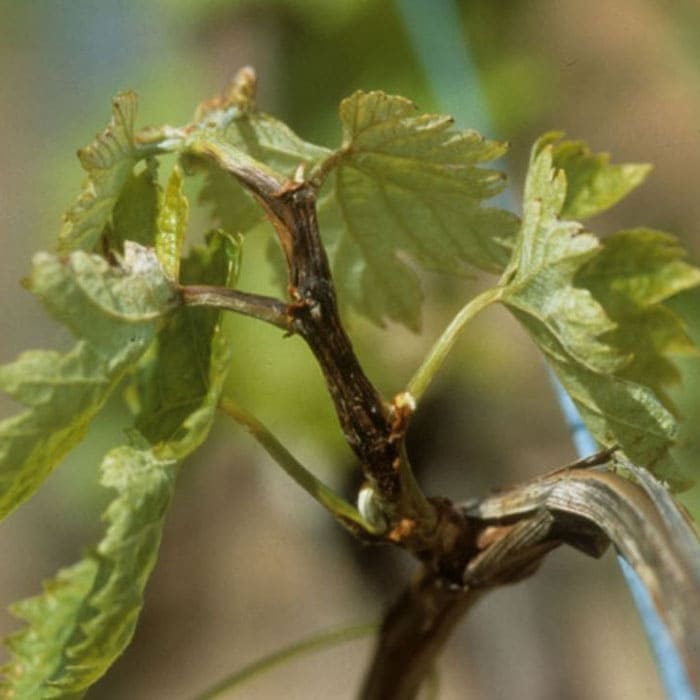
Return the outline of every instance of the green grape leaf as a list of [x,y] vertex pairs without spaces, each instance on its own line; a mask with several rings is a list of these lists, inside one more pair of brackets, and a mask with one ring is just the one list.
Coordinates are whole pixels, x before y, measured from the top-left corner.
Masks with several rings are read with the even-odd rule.
[[0,518],[4,516],[34,492],[64,455],[82,439],[90,422],[127,370],[133,366],[153,341],[163,316],[174,304],[173,290],[152,251],[133,244],[127,244],[120,266],[111,266],[101,257],[77,251],[65,258],[43,253],[36,254],[28,285],[53,315],[70,329],[77,338],[75,346],[65,354],[52,351],[27,351],[14,362],[0,368],[0,388],[27,407],[25,411],[0,422]]
[[225,161],[234,158],[240,161],[245,155],[247,164],[256,169],[268,171],[280,181],[292,178],[299,172],[304,172],[331,155],[328,149],[304,141],[282,122],[254,108],[255,77],[250,69],[243,69],[223,95],[201,104],[198,108],[193,123],[179,129],[167,128],[143,131],[139,136],[139,143],[142,148],[180,153],[186,174],[204,172],[204,184],[200,193],[200,201],[210,206],[216,222],[230,233],[244,233],[258,224],[263,218],[262,213],[249,194],[226,170]]
[[650,386],[668,409],[675,412],[675,408],[666,388],[680,381],[680,373],[668,355],[697,354],[697,349],[689,337],[682,319],[662,303],[676,294],[700,284],[700,270],[683,261],[684,253],[672,235],[648,229],[639,228],[619,232],[606,239],[599,254],[582,267],[576,276],[576,284],[589,290],[615,323],[615,328],[604,335],[601,339],[632,359],[618,373],[621,377]]
[[[106,510],[107,532],[94,551],[46,584],[44,594],[15,605],[12,610],[30,625],[12,636],[8,643],[13,656],[5,670],[5,682],[0,688],[13,697],[80,698],[91,685],[104,674],[132,639],[143,600],[144,589],[157,557],[165,515],[170,502],[177,472],[177,463],[200,445],[210,431],[228,367],[229,349],[221,327],[221,311],[203,308],[179,308],[172,313],[158,334],[155,348],[144,358],[135,382],[137,411],[135,445],[116,448],[107,455],[101,467],[103,484],[117,490],[117,497]],[[196,248],[182,262],[181,277],[185,283],[232,284],[237,274],[240,251],[237,239],[212,231],[204,248]]]
[[260,213],[251,208],[249,198],[225,172],[235,166],[269,174],[279,181],[307,178],[318,184],[327,183],[321,198],[326,204],[320,215],[322,237],[334,248],[334,274],[344,298],[379,324],[387,317],[418,329],[422,294],[417,274],[403,258],[403,254],[427,268],[463,274],[470,265],[498,273],[505,265],[517,226],[517,218],[508,212],[481,206],[481,201],[502,190],[504,178],[501,173],[476,166],[501,156],[506,146],[485,140],[475,132],[455,130],[449,117],[416,113],[415,106],[407,100],[377,92],[357,93],[341,103],[343,146],[335,152],[305,142],[283,124],[269,116],[255,111],[249,98],[243,99],[235,92],[200,106],[195,122],[181,129],[164,129],[141,135],[140,145],[181,153],[186,171],[205,170],[206,181],[200,198],[214,204],[214,215],[226,230],[243,232],[260,221]]
[[187,228],[189,209],[189,203],[183,191],[183,173],[176,165],[172,172],[165,190],[157,221],[157,232],[155,238],[155,249],[159,260],[167,276],[172,280],[178,280],[181,254]]
[[546,135],[540,140],[541,144],[552,144],[554,167],[565,171],[567,184],[566,198],[561,211],[562,218],[583,220],[609,209],[643,182],[652,168],[647,164],[632,164],[610,165],[608,153],[592,153],[589,147],[582,141],[561,141],[562,134],[555,132]]
[[230,233],[245,233],[258,224],[263,218],[263,213],[252,197],[238,182],[231,174],[223,170],[210,160],[193,158],[187,161],[187,174],[201,173],[204,181],[199,194],[199,201],[210,209],[213,219],[218,226]]
[[332,219],[341,225],[334,235],[339,238],[333,265],[342,294],[348,288],[350,303],[380,325],[385,317],[400,322],[415,330],[419,327],[421,292],[418,277],[403,256],[429,269],[463,274],[469,265],[490,271],[501,271],[508,258],[509,245],[517,227],[517,219],[505,211],[480,206],[482,201],[498,193],[504,186],[503,173],[476,166],[503,155],[505,145],[484,139],[476,132],[455,129],[451,117],[417,113],[415,105],[408,100],[378,92],[357,92],[342,102],[339,110],[344,133],[341,149],[320,165],[317,176],[336,170],[330,182],[338,211],[330,214],[321,232],[329,232]]
[[221,128],[217,135],[230,145],[246,153],[256,160],[289,178],[293,177],[299,167],[308,168],[330,155],[328,149],[304,141],[282,122],[266,114],[258,112],[244,112]]
[[[185,130],[180,141],[172,139],[170,147],[182,153],[182,160],[186,173],[204,172],[205,183],[200,193],[200,201],[211,204],[214,217],[222,227],[230,233],[245,233],[263,220],[263,212],[249,194],[231,173],[241,168],[268,175],[281,183],[305,162],[306,155],[302,149],[296,154],[275,150],[273,140],[263,148],[255,139],[255,131],[251,129],[245,138],[233,138],[232,134],[238,133],[232,128],[201,128],[196,125]],[[238,120],[246,119],[248,124],[252,123],[253,115],[243,115]],[[277,133],[270,128],[269,134]],[[294,168],[288,167],[291,163],[295,163]],[[324,156],[328,151],[322,150]]]
[[65,217],[63,226],[59,236],[59,247],[63,250],[78,248],[92,248],[108,222],[115,204],[139,157],[134,141],[134,123],[137,104],[137,98],[135,92],[125,92],[116,96],[112,103],[112,118],[106,129],[89,145],[78,152],[81,164],[88,174],[80,195]]
[[15,616],[28,623],[28,627],[6,638],[5,643],[13,656],[2,669],[3,676],[0,680],[0,697],[22,699],[37,698],[48,700],[54,698],[65,700],[82,695],[65,693],[56,688],[47,688],[43,682],[52,676],[62,662],[62,651],[75,632],[76,620],[93,585],[97,569],[97,562],[93,558],[81,560],[78,564],[59,571],[55,577],[45,582],[43,594],[13,604],[10,609]]
[[104,514],[108,525],[106,533],[93,552],[71,567],[60,571],[55,578],[45,584],[43,594],[17,603],[12,608],[13,613],[29,624],[6,641],[13,656],[3,670],[5,677],[0,687],[3,697],[24,698],[81,698],[90,685],[102,676],[131,640],[143,601],[143,591],[157,557],[165,514],[171,499],[176,475],[176,461],[157,458],[150,449],[125,446],[111,450],[101,465],[101,484],[116,490],[117,496]]
[[[158,335],[155,353],[147,358],[137,381],[137,429],[153,444],[165,443],[162,448],[170,456],[178,456],[185,447],[189,452],[204,439],[209,429],[229,365],[230,351],[221,327],[221,310],[201,307],[182,307],[172,314]],[[194,249],[182,263],[182,282],[232,287],[238,274],[239,241],[223,233],[213,232],[208,237],[207,247]]]
[[149,158],[146,162],[144,169],[138,173],[133,172],[128,176],[113,210],[112,219],[105,229],[106,244],[108,248],[119,252],[123,251],[125,241],[130,240],[145,246],[153,246],[155,240],[161,193],[157,177],[158,162],[153,158]]
[[619,445],[634,462],[660,470],[667,469],[668,452],[676,433],[676,422],[646,381],[632,381],[621,375],[632,360],[625,347],[608,344],[605,340],[616,328],[611,318],[589,290],[574,285],[577,273],[587,262],[594,266],[601,249],[596,237],[581,230],[580,224],[559,219],[566,200],[566,174],[553,168],[553,146],[545,140],[534,147],[526,182],[523,221],[513,252],[513,257],[503,276],[501,300],[523,325],[540,348],[575,403],[592,435],[604,446]]
[[255,109],[254,102],[256,86],[254,72],[249,68],[242,68],[224,94],[200,105],[197,110],[194,123],[185,128],[186,136],[197,141],[211,137],[226,143],[288,178],[292,178],[299,167],[306,168],[331,155],[329,150],[305,141],[292,131],[287,125],[272,117]]

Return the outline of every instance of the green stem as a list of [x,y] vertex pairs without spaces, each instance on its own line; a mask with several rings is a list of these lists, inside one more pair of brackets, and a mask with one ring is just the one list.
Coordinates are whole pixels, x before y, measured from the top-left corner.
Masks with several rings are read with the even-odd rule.
[[408,384],[407,390],[417,402],[422,397],[433,378],[443,363],[456,341],[464,326],[486,307],[500,298],[503,290],[499,286],[487,290],[477,296],[461,309],[435,343],[421,365]]
[[381,534],[360,514],[356,508],[339,496],[331,489],[318,479],[287,450],[285,446],[273,435],[265,425],[230,398],[221,398],[220,409],[241,425],[253,436],[292,479],[341,522],[345,526],[355,530],[359,529],[371,535]]
[[426,531],[432,531],[436,524],[436,512],[434,506],[428,501],[417,480],[409,460],[404,441],[400,450],[400,457],[399,470],[402,476],[402,482],[406,497],[401,506],[402,513],[410,514],[420,521]]
[[258,660],[225,678],[214,686],[196,697],[195,700],[212,700],[254,678],[277,666],[297,657],[343,643],[355,640],[374,633],[378,627],[374,624],[365,624],[340,629],[322,633],[293,644]]
[[426,679],[425,687],[426,693],[426,700],[438,700],[440,696],[440,677],[437,665],[434,665]]

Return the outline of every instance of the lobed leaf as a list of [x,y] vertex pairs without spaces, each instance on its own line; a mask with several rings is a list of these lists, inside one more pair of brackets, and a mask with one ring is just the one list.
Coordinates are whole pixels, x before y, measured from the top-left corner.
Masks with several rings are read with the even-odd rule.
[[13,635],[6,641],[14,657],[4,669],[5,677],[0,688],[3,698],[79,698],[102,675],[130,642],[143,601],[143,591],[157,557],[165,514],[171,499],[176,475],[175,461],[159,459],[150,449],[124,446],[111,450],[101,465],[102,484],[117,491],[117,496],[104,514],[109,527],[95,550],[72,567],[61,570],[56,577],[44,584],[44,594],[13,605],[12,612],[28,623],[28,627]]
[[104,233],[107,247],[111,250],[122,252],[127,239],[145,246],[153,246],[157,230],[161,194],[157,176],[158,163],[153,157],[146,160],[146,167],[139,173],[131,172],[123,186],[112,213],[111,222],[107,224]]
[[89,145],[77,152],[81,163],[88,175],[78,199],[64,217],[64,224],[59,235],[59,247],[64,250],[78,248],[92,248],[109,220],[113,209],[139,157],[134,141],[134,122],[138,99],[133,91],[116,95],[112,103],[112,118],[106,129]]
[[321,219],[323,233],[333,231],[338,240],[333,267],[342,292],[348,290],[351,303],[377,323],[388,317],[415,329],[419,328],[421,292],[418,277],[402,255],[426,268],[462,274],[469,264],[490,271],[502,271],[517,219],[505,211],[481,207],[481,202],[503,189],[504,175],[478,166],[505,153],[505,145],[483,139],[477,132],[456,130],[450,117],[418,113],[411,101],[379,92],[356,93],[341,103],[340,116],[343,127],[343,147],[320,166],[321,173],[336,169],[335,177],[330,180],[337,211],[329,207],[328,217]]
[[213,161],[202,159],[190,159],[187,163],[187,174],[201,173],[203,177],[203,184],[199,193],[199,201],[208,207],[212,217],[218,226],[230,233],[245,233],[258,224],[263,218],[262,211],[253,199],[229,173],[224,171]]
[[521,320],[527,320],[528,326],[553,353],[556,346],[563,346],[575,362],[594,371],[612,372],[629,359],[598,340],[597,336],[615,327],[604,310],[587,289],[573,287],[574,276],[583,264],[598,253],[599,243],[596,237],[583,231],[579,223],[558,219],[566,194],[566,179],[562,170],[555,171],[552,166],[551,146],[545,146],[531,162],[525,186],[523,220],[510,263],[504,274],[506,285],[503,300],[511,309],[521,312]]
[[[629,343],[609,343],[611,336],[628,337],[636,328],[619,322],[628,321],[611,309],[612,319],[608,314],[609,289],[627,285],[638,290],[626,297],[643,294],[637,284],[616,275],[612,269],[621,259],[613,243],[608,252],[603,254],[596,238],[582,231],[580,224],[560,219],[566,200],[566,174],[553,166],[554,148],[547,138],[535,145],[526,182],[523,220],[510,262],[503,277],[502,301],[526,328],[545,355],[579,409],[586,424],[596,439],[606,447],[617,443],[633,461],[659,470],[669,469],[668,454],[676,433],[676,422],[652,390],[655,380],[628,369],[635,366]],[[598,284],[597,295],[605,304],[605,310],[590,290],[575,285],[582,269],[588,269],[589,281],[598,273],[606,280]],[[616,240],[635,258],[634,241],[624,236]],[[666,286],[655,269],[645,284]]]
[[205,140],[209,137],[224,142],[286,177],[292,178],[300,166],[309,167],[331,154],[327,149],[304,141],[285,124],[267,114],[257,111],[254,106],[256,79],[252,69],[245,67],[239,71],[223,95],[201,104],[197,110],[194,123],[186,128],[187,137],[194,140]]
[[567,184],[566,198],[560,214],[563,218],[583,220],[606,210],[614,205],[642,183],[650,171],[652,166],[645,164],[632,164],[610,165],[608,153],[594,154],[583,141],[560,141],[562,133],[549,133],[540,140],[540,144],[551,143],[554,167],[565,171]]
[[186,173],[204,172],[204,185],[200,193],[200,200],[209,205],[218,224],[230,233],[244,233],[262,221],[262,213],[249,194],[225,169],[225,160],[232,158],[245,158],[252,167],[273,173],[280,181],[293,178],[299,170],[307,170],[330,155],[329,150],[303,140],[281,121],[254,109],[255,76],[250,69],[244,68],[238,74],[225,94],[199,106],[193,123],[181,129],[167,129],[144,134],[139,143],[181,153]]
[[149,449],[124,446],[112,450],[105,458],[101,467],[103,485],[116,490],[117,497],[104,512],[108,527],[93,556],[98,564],[92,588],[81,609],[75,635],[66,646],[67,663],[63,674],[53,674],[53,680],[64,690],[82,690],[96,681],[130,642],[143,601],[143,591],[157,558],[165,515],[171,500],[176,476],[175,461],[158,457]]
[[[158,335],[155,351],[144,362],[136,382],[137,396],[137,428],[156,448],[158,453],[180,458],[197,447],[205,438],[211,425],[230,361],[230,351],[221,327],[222,319],[220,310],[201,307],[182,307],[172,314]],[[207,247],[194,249],[182,263],[181,282],[227,286],[233,285],[238,273],[239,241],[219,232],[213,232],[208,236]]]
[[696,354],[697,349],[689,337],[682,319],[662,303],[676,294],[700,284],[700,270],[683,261],[684,253],[672,235],[648,229],[640,228],[619,232],[605,240],[599,254],[585,265],[576,275],[576,284],[589,289],[615,323],[615,328],[603,336],[604,341],[632,359],[619,372],[619,376],[650,386],[668,409],[675,412],[675,408],[666,388],[680,380],[680,374],[668,355],[675,354]]
[[0,423],[0,518],[4,516],[32,494],[66,453],[82,439],[90,422],[128,369],[135,365],[155,337],[163,315],[173,307],[173,291],[153,253],[135,244],[128,244],[120,266],[111,266],[101,257],[77,251],[65,258],[43,253],[36,254],[28,285],[54,316],[68,327],[79,340],[66,354],[50,351],[30,351],[23,354],[13,363],[0,367],[0,387],[27,407],[25,411]]
[[[44,594],[17,604],[13,611],[30,625],[8,640],[13,657],[5,669],[6,679],[1,688],[8,697],[78,698],[103,675],[128,644],[134,632],[142,605],[144,589],[157,557],[165,514],[171,499],[179,461],[199,446],[210,430],[227,371],[230,354],[221,326],[221,312],[212,308],[176,308],[158,332],[156,346],[145,356],[135,380],[137,437],[141,444],[117,448],[107,455],[102,466],[102,484],[117,490],[117,496],[105,513],[109,528],[96,550],[46,584]],[[240,252],[237,240],[215,232],[209,235],[206,247],[194,249],[182,263],[181,276],[184,283],[231,284],[236,279]],[[174,221],[176,230],[184,224]]]

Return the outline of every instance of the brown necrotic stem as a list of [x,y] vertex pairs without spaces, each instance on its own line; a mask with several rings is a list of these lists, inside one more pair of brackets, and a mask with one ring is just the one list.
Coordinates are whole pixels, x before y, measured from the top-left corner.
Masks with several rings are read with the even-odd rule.
[[469,584],[462,587],[448,584],[444,578],[426,570],[404,592],[391,608],[384,620],[370,668],[360,696],[364,700],[413,700],[436,663],[439,655],[455,627],[472,606],[487,590],[504,584],[516,582],[534,573],[544,555],[561,542],[551,533],[554,519],[545,511],[526,518],[511,526],[501,528],[484,542],[484,551],[473,558],[468,567]]
[[[203,142],[191,147],[195,154],[212,158],[253,193],[274,225],[287,262],[290,302],[284,310],[288,329],[304,338],[315,356],[323,373],[346,440],[360,461],[365,475],[389,521],[396,526],[403,524],[393,540],[405,545],[411,540],[410,550],[425,549],[438,521],[436,510],[420,491],[411,477],[403,446],[407,421],[382,399],[361,366],[340,320],[330,267],[319,233],[316,211],[316,189],[307,182],[283,181],[272,172],[215,144]],[[275,304],[241,296],[234,298],[238,308],[226,306],[273,322],[281,320],[281,310]],[[245,306],[252,299],[258,306]]]
[[295,331],[304,338],[315,356],[323,372],[347,441],[366,469],[368,475],[382,498],[398,505],[402,494],[400,472],[402,439],[392,439],[392,425],[388,408],[364,372],[339,318],[335,291],[326,254],[319,237],[315,205],[315,192],[306,184],[280,191],[268,208],[287,259],[291,299],[290,310]]
[[423,683],[428,676],[453,629],[479,597],[479,591],[447,588],[442,580],[424,572],[418,580],[412,582],[391,608],[382,625],[371,665],[360,694],[361,700],[410,700],[416,697]]

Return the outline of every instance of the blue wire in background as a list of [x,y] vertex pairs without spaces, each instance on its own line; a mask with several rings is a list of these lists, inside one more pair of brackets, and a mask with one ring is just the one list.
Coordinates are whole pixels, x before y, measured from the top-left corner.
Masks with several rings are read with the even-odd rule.
[[[460,122],[467,120],[470,126],[486,134],[489,130],[489,120],[480,89],[478,76],[462,31],[462,21],[456,0],[395,0],[405,29],[432,90],[443,111],[456,117]],[[699,700],[691,686],[683,664],[666,627],[657,614],[650,594],[632,567],[618,554],[618,561],[641,618],[655,658],[659,674],[667,695],[672,700]],[[555,392],[577,453],[581,457],[593,454],[598,448],[569,395],[554,375],[550,375],[555,388]]]
[[[652,649],[662,683],[669,698],[673,700],[697,700],[697,696],[691,686],[684,667],[667,628],[657,614],[650,594],[635,571],[623,557],[618,554],[617,559],[639,613]],[[599,448],[583,422],[575,404],[556,377],[550,373],[558,401],[568,427],[578,455],[582,457],[592,454]]]

